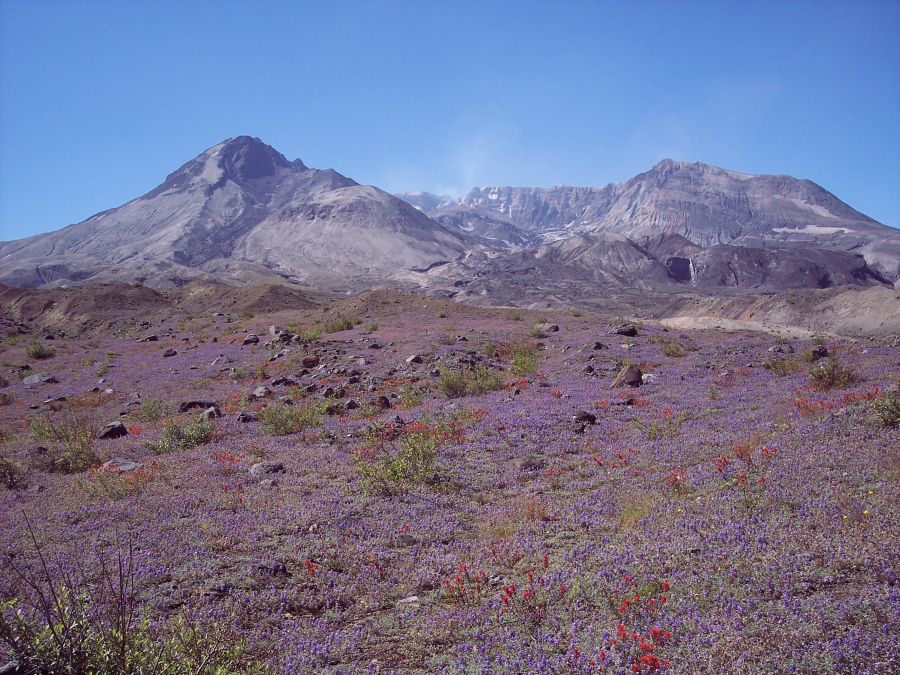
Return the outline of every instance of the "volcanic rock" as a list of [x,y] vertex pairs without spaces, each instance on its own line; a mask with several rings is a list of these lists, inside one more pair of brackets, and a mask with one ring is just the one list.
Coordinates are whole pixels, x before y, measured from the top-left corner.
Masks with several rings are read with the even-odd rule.
[[618,374],[610,388],[615,389],[625,386],[634,387],[639,387],[642,383],[642,372],[637,366],[625,366]]
[[121,437],[127,436],[128,432],[125,426],[119,421],[115,421],[107,424],[98,431],[97,438],[101,440],[113,439]]

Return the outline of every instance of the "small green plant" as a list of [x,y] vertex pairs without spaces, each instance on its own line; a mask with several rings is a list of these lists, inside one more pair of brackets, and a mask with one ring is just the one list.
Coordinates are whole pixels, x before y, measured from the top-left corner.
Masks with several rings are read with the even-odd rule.
[[240,320],[248,320],[253,319],[255,315],[254,314],[253,312],[248,310],[244,310],[238,315]]
[[182,613],[171,619],[152,624],[138,610],[133,549],[129,546],[127,554],[120,549],[112,561],[101,556],[96,564],[101,583],[88,583],[89,574],[83,569],[69,570],[57,562],[54,566],[38,545],[29,523],[28,529],[37,550],[39,572],[32,573],[11,561],[12,571],[30,592],[30,597],[16,597],[0,602],[0,651],[13,660],[16,672],[33,674],[42,673],[57,675],[173,675],[177,673],[191,673],[195,675],[262,675],[271,672],[249,655],[247,645],[221,624],[201,625]]
[[98,367],[95,374],[99,377],[103,377],[108,373],[110,369],[109,365],[105,363],[101,363]]
[[721,389],[714,384],[710,384],[707,388],[707,395],[708,399],[712,401],[718,401],[721,397]]
[[90,355],[86,355],[88,356],[83,357],[80,362],[83,367],[91,367],[97,361],[94,357]]
[[507,315],[507,319],[513,321],[520,321],[522,320],[522,316],[520,312],[515,311],[513,312],[512,312]]
[[494,342],[487,340],[482,344],[482,350],[485,355],[492,358],[497,356],[497,348]]
[[55,354],[55,350],[51,347],[40,342],[35,341],[26,348],[26,355],[30,358],[36,360],[42,360],[52,358]]
[[372,322],[368,324],[367,324],[364,329],[367,333],[371,333],[376,331],[379,327],[379,323],[377,322]]
[[812,336],[812,342],[814,346],[820,346],[825,344],[828,342],[828,338],[825,334],[817,333]]
[[239,367],[230,369],[229,375],[231,379],[238,381],[246,380],[250,377],[248,365],[244,364]]
[[434,477],[434,464],[440,439],[435,430],[421,424],[413,424],[401,431],[399,439],[389,432],[377,428],[370,433],[365,447],[354,452],[353,457],[355,473],[364,492],[385,496],[396,495],[408,489],[410,485],[427,481]]
[[536,322],[538,324],[549,324],[550,320],[545,316],[539,316]]
[[340,315],[338,315],[325,325],[325,332],[330,333],[345,331],[351,329],[360,322],[360,320]]
[[668,344],[664,344],[661,350],[664,355],[668,357],[680,357],[685,355],[686,351],[682,345],[678,342],[672,342]]
[[481,367],[476,369],[473,377],[467,382],[467,393],[475,395],[499,390],[504,388],[505,384],[502,374],[489,368]]
[[444,311],[439,311],[437,315],[437,318],[445,318],[447,317],[447,313]]
[[93,423],[86,417],[73,416],[57,422],[48,416],[32,418],[30,425],[32,440],[48,444],[49,470],[64,473],[76,473],[100,466],[101,458],[92,445],[97,431]]
[[530,337],[538,339],[545,337],[545,333],[540,326],[537,326],[530,331]]
[[145,469],[138,469],[124,473],[115,468],[106,468],[102,466],[92,471],[88,480],[77,481],[81,488],[87,493],[93,496],[104,499],[115,500],[136,496],[142,492],[145,486],[153,481],[153,475]]
[[322,332],[321,326],[313,326],[308,329],[300,331],[298,334],[299,339],[304,342],[309,342],[317,339],[321,336]]
[[821,391],[845,387],[859,379],[852,368],[841,364],[837,358],[832,356],[819,365],[809,369],[808,378],[811,386],[815,389]]
[[571,314],[572,316],[577,318],[583,316],[583,314],[581,311],[575,310],[576,311],[572,311]]
[[311,403],[300,406],[269,406],[260,411],[259,420],[268,435],[281,436],[299,433],[310,428],[321,426],[321,417],[322,413],[321,406]]
[[422,394],[417,390],[413,384],[408,383],[403,386],[400,397],[402,405],[405,409],[408,409],[416,407],[422,404],[423,400]]
[[215,434],[215,423],[211,420],[200,418],[191,422],[170,421],[164,424],[162,437],[158,440],[145,442],[144,446],[154,454],[163,454],[179,452],[203,445],[211,441]]
[[455,398],[465,396],[467,391],[466,378],[464,372],[441,368],[438,384],[438,391],[449,398]]
[[9,489],[14,489],[20,486],[24,481],[25,475],[20,464],[6,457],[0,457],[0,482]]
[[768,358],[763,361],[763,367],[770,372],[780,377],[787,376],[802,371],[803,367],[794,359],[786,358],[782,359],[778,358]]
[[149,397],[141,400],[140,415],[142,421],[149,422],[157,421],[171,414],[171,405],[165,399],[161,398]]
[[900,428],[900,393],[896,392],[889,392],[882,397],[874,400],[871,405],[875,420],[882,426],[895,429]]
[[528,341],[522,342],[511,342],[504,345],[503,350],[511,360],[510,372],[517,377],[524,377],[536,373],[539,368],[539,362],[537,356],[538,352],[538,348],[535,343]]

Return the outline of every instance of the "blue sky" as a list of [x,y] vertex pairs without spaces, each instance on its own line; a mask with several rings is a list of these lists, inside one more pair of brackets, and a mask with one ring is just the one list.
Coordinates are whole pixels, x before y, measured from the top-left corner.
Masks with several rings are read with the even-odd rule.
[[787,174],[818,183],[855,208],[885,224],[900,227],[900,0],[833,2],[689,2],[338,2],[88,1],[0,0],[0,241],[60,228],[121,204],[154,188],[172,171],[226,137],[255,135],[287,156],[393,192],[418,190],[459,195],[478,185],[602,185],[626,180],[664,158],[704,162],[741,172]]

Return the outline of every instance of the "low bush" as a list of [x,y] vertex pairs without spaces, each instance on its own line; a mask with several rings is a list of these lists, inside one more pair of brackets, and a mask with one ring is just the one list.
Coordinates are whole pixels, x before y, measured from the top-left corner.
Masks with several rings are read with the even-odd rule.
[[875,420],[882,426],[895,429],[900,428],[900,393],[892,392],[874,400],[871,405]]
[[25,475],[20,464],[6,457],[0,457],[0,482],[9,489],[14,489],[21,486],[25,480]]
[[670,342],[672,343],[664,344],[661,350],[664,355],[668,357],[681,357],[685,355],[686,351],[682,345],[678,342]]
[[26,355],[30,358],[36,360],[40,360],[52,358],[55,354],[55,350],[49,346],[39,342],[34,342],[26,348]]
[[300,331],[298,334],[299,339],[304,342],[309,342],[317,339],[321,336],[322,332],[322,328],[319,326],[313,326],[308,329]]
[[763,367],[770,372],[780,377],[787,376],[802,371],[803,367],[795,359],[779,358],[768,358],[763,361]]
[[322,412],[317,404],[308,403],[301,406],[269,406],[259,412],[259,420],[267,434],[275,436],[281,436],[299,433],[307,429],[322,425],[321,416]]
[[352,329],[357,324],[362,322],[358,319],[338,315],[325,325],[325,332],[332,333],[344,331]]
[[47,416],[32,418],[30,425],[32,439],[37,442],[49,444],[47,458],[49,471],[64,473],[76,473],[100,466],[102,460],[93,445],[97,430],[93,422],[86,417],[72,416],[58,422]]
[[836,357],[832,356],[819,365],[811,368],[808,374],[809,382],[813,389],[821,391],[846,387],[859,379],[852,368],[841,364]]
[[539,368],[539,362],[537,358],[538,348],[536,344],[530,341],[524,341],[522,342],[510,342],[503,346],[502,352],[511,359],[511,364],[510,369],[512,374],[517,377],[522,377],[536,373]]
[[85,569],[71,571],[58,564],[54,570],[39,548],[40,573],[31,573],[13,564],[13,569],[31,597],[16,597],[0,602],[0,651],[13,661],[16,673],[59,675],[174,675],[179,672],[200,675],[262,675],[271,671],[249,655],[246,643],[236,637],[222,624],[201,625],[182,612],[170,620],[153,623],[138,614],[133,555],[119,553],[118,558],[110,562],[101,558],[98,564],[103,582],[90,584]]
[[412,484],[426,482],[434,477],[434,463],[441,438],[435,430],[421,424],[410,424],[402,431],[399,438],[394,438],[392,434],[377,430],[368,436],[367,446],[354,452],[354,469],[363,491],[383,496],[391,496],[407,490]]
[[438,386],[438,391],[449,398],[456,398],[468,395],[475,395],[498,390],[503,388],[505,384],[502,374],[489,368],[481,367],[473,372],[459,371],[441,368]]
[[170,421],[164,424],[162,436],[158,441],[146,441],[143,445],[154,454],[162,454],[179,452],[203,445],[211,441],[215,434],[215,422],[200,418],[191,422]]

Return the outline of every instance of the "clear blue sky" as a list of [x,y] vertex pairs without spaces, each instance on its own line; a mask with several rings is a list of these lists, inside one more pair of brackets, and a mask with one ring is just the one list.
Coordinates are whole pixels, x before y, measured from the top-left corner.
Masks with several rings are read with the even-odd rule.
[[459,195],[478,185],[602,185],[626,180],[664,158],[704,162],[747,173],[780,173],[813,180],[864,213],[888,225],[900,227],[900,0],[829,2],[753,1],[585,2],[297,2],[0,0],[0,240],[14,239],[72,224],[149,191],[179,166],[228,136],[255,135],[287,156],[393,192],[418,190]]

